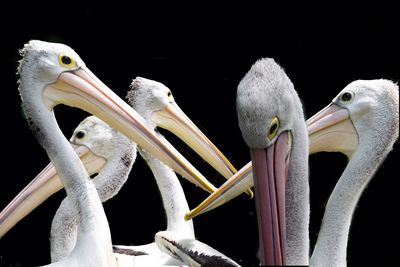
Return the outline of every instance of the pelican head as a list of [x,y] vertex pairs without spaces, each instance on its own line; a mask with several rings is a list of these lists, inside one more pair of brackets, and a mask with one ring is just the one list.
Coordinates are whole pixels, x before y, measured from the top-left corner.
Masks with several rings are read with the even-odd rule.
[[[250,70],[241,81],[238,87],[236,107],[237,107],[238,121],[242,136],[248,146],[252,148],[265,148],[271,146],[282,133],[290,130],[293,126],[294,105],[291,93],[295,93],[293,85],[282,69],[277,65],[273,59],[261,60],[254,64]],[[291,88],[294,90],[287,90],[282,88]]]
[[[194,150],[206,161],[227,179],[237,172],[233,166],[228,160],[208,138],[201,131],[182,110],[178,105],[175,100],[170,89],[163,84],[159,82],[140,77],[136,77],[131,84],[131,89],[128,93],[127,98],[132,107],[146,120],[151,128],[161,127],[171,132],[177,136],[187,144]],[[252,190],[247,191],[252,195]]]
[[69,70],[75,70],[82,66],[86,65],[79,56],[73,49],[66,45],[58,43],[53,43],[36,40],[31,40],[29,43],[25,44],[23,49],[19,50],[22,57],[18,69],[19,76],[29,79],[35,79],[35,82],[39,81],[46,84],[53,83],[57,80],[59,75],[63,72]]
[[122,146],[129,146],[133,148],[129,150],[135,150],[136,144],[132,142],[123,135],[116,130],[110,127],[101,120],[94,116],[89,116],[82,121],[77,127],[74,131],[70,139],[70,143],[76,146],[85,146],[93,153],[97,156],[108,160],[112,158],[116,154],[116,150],[120,150]]
[[132,89],[128,92],[127,97],[128,103],[149,123],[152,128],[156,128],[158,125],[155,120],[152,119],[154,113],[165,109],[166,107],[175,102],[174,98],[170,89],[162,83],[152,80],[141,77],[136,77],[132,82],[130,88]]
[[370,130],[375,130],[375,134],[381,134],[376,132],[381,127],[374,127],[374,129],[370,129],[371,120],[376,125],[382,125],[386,121],[382,119],[382,116],[389,116],[393,119],[387,121],[390,121],[391,125],[385,125],[384,129],[391,132],[399,130],[399,112],[398,108],[399,104],[399,90],[397,85],[388,80],[382,79],[376,80],[358,80],[353,82],[346,86],[332,102],[338,106],[347,109],[350,115],[349,115],[357,131],[359,138],[363,137],[362,133],[366,132],[370,132]]
[[285,190],[292,148],[292,137],[305,135],[305,125],[298,127],[301,123],[305,124],[300,101],[292,83],[283,70],[273,59],[262,59],[255,63],[239,84],[237,92],[237,110],[239,126],[246,144],[250,147],[253,166],[254,187],[256,199],[256,207],[259,227],[260,253],[261,264],[274,265],[285,264],[286,228],[285,203]]
[[[398,86],[389,80],[381,79],[375,80],[358,80],[349,84],[333,99],[332,103],[323,109],[307,121],[310,139],[310,154],[322,151],[333,152],[341,152],[351,158],[362,139],[375,140],[380,140],[384,143],[382,139],[386,136],[398,136],[399,122],[399,113],[398,109],[399,95]],[[393,133],[392,135],[386,135],[380,132],[381,128]],[[382,118],[392,117],[394,119],[388,120]],[[372,130],[371,125],[377,125]],[[375,136],[380,136],[380,138],[372,138]],[[370,142],[366,140],[363,142]]]

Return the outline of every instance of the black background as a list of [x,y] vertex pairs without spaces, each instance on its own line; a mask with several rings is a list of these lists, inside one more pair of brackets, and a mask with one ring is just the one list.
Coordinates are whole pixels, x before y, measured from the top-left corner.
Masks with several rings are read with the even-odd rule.
[[[70,3],[44,11],[44,5],[7,7],[2,9],[1,28],[1,135],[3,155],[1,166],[3,170],[0,180],[0,210],[48,163],[45,151],[38,145],[21,114],[16,72],[19,49],[31,39],[60,42],[70,45],[98,77],[121,97],[125,97],[131,80],[139,76],[160,81],[171,89],[178,104],[238,169],[250,160],[248,149],[243,141],[238,127],[235,106],[236,87],[240,80],[256,60],[263,57],[272,57],[283,66],[303,101],[307,119],[326,106],[341,89],[353,80],[384,78],[398,82],[400,78],[399,22],[390,6],[334,7],[305,7],[306,13],[296,7],[289,12],[288,7],[234,6],[229,8],[179,6],[172,12],[164,6],[94,6]],[[393,244],[398,238],[398,210],[396,161],[399,155],[397,143],[363,194],[353,218],[348,247],[348,266],[394,263],[398,249]],[[139,156],[127,183],[116,197],[104,204],[110,225],[114,244],[139,244],[152,242],[155,233],[166,228],[160,197],[150,171]],[[224,206],[193,220],[197,238],[229,256],[244,266],[256,265],[257,231],[253,200],[245,196],[241,196]],[[16,226],[0,240],[0,266],[29,266],[49,263],[49,231],[52,217],[65,193],[61,191],[52,197]],[[310,157],[311,215],[310,231],[312,245],[315,240],[321,219],[324,205],[337,179],[346,165],[346,158],[339,154],[321,153]],[[187,146],[167,132],[161,131],[214,185],[221,185],[224,179],[194,154]],[[88,114],[68,107],[58,107],[55,114],[68,139],[73,129]],[[194,207],[208,195],[185,181],[181,179],[190,207]]]

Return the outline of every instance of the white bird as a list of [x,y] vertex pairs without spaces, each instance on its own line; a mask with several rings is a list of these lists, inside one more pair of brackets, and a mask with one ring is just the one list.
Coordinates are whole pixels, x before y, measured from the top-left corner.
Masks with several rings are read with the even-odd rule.
[[[75,147],[86,147],[97,157],[105,159],[105,163],[98,175],[94,177],[92,181],[95,186],[101,202],[105,202],[116,195],[125,183],[128,177],[137,154],[136,144],[94,116],[90,116],[83,120],[74,131],[70,141]],[[55,215],[52,222],[50,236],[50,242],[51,262],[57,262],[67,257],[71,252],[75,246],[78,228],[78,220],[79,216],[76,209],[71,203],[70,198],[67,196],[62,202]]]
[[[353,214],[360,197],[365,188],[391,150],[399,134],[399,87],[390,81],[383,79],[379,80],[360,80],[352,82],[341,91],[333,100],[331,104],[308,120],[310,135],[310,140],[319,145],[315,147],[315,151],[337,151],[346,154],[350,159],[328,200],[315,247],[310,260],[310,266],[346,266],[348,237]],[[343,139],[344,135],[358,136],[354,141]]]
[[[167,230],[156,234],[156,242],[143,246],[114,246],[119,251],[143,251],[151,255],[160,255],[160,248],[164,251],[168,251],[174,245],[179,246],[184,252],[179,256],[169,253],[170,257],[180,260],[185,264],[189,264],[193,260],[191,255],[197,255],[203,263],[211,264],[216,256],[219,260],[219,264],[223,263],[227,266],[239,266],[235,262],[216,250],[195,239],[193,224],[191,220],[189,221],[184,220],[184,215],[190,210],[183,190],[175,173],[167,166],[146,152],[139,148],[139,152],[151,168],[161,194],[163,204],[167,217]],[[153,122],[155,114],[160,118],[158,110],[177,110],[171,114],[183,113],[177,105],[173,98],[171,91],[161,83],[138,77],[133,82],[131,86],[132,90],[128,94],[128,101],[135,110],[144,117],[151,127],[156,128],[158,124]],[[170,119],[170,127],[182,123],[177,119],[173,120],[173,117],[169,115]],[[137,257],[136,262],[144,260],[147,262],[148,258],[142,257]],[[171,258],[167,258],[167,264],[175,264],[176,260],[171,262]],[[157,121],[165,126],[165,120],[158,119]],[[190,240],[190,244],[197,244],[194,247],[187,244],[186,240]],[[157,238],[159,236],[164,236],[168,233],[168,239],[164,238]],[[158,258],[165,259],[164,252]],[[160,134],[158,134],[159,139],[164,137]],[[206,142],[209,143],[218,151],[210,141]],[[230,162],[223,159],[222,162]],[[225,158],[221,153],[219,156]]]
[[254,185],[259,234],[260,252],[260,260],[262,265],[308,265],[309,251],[309,239],[308,235],[309,215],[308,154],[308,136],[301,103],[292,83],[278,64],[272,59],[263,59],[256,62],[239,84],[237,94],[237,109],[239,124],[245,142],[250,147],[252,162],[247,164],[196,208],[186,215],[187,219],[212,209],[228,201],[249,186]]
[[239,84],[237,92],[237,110],[239,125],[244,139],[250,149],[253,165],[255,198],[259,232],[260,254],[261,265],[308,265],[309,239],[308,235],[309,215],[308,155],[308,136],[301,102],[290,80],[280,66],[272,59],[261,59],[254,64]]
[[[23,58],[19,67],[20,81],[19,91],[21,95],[24,111],[32,130],[39,142],[46,150],[49,157],[53,162],[65,187],[71,203],[79,212],[79,218],[78,241],[76,247],[68,258],[50,266],[118,266],[112,253],[111,238],[106,217],[95,188],[84,167],[59,128],[55,119],[52,107],[42,100],[43,94],[47,87],[47,83],[52,77],[52,71],[59,71],[63,64],[68,65],[73,62],[70,56],[59,54],[63,50],[73,55],[71,50],[61,45],[53,46],[38,42],[31,42],[22,50]],[[51,59],[57,59],[56,54],[60,55],[59,62]],[[53,80],[51,84],[57,81]]]
[[170,145],[156,137],[154,133],[144,125],[143,120],[133,109],[119,98],[88,70],[83,62],[73,50],[66,45],[36,41],[30,41],[21,52],[22,58],[18,71],[20,76],[19,89],[26,118],[33,132],[53,163],[65,187],[70,200],[78,211],[80,215],[76,246],[68,257],[55,265],[60,266],[113,266],[117,264],[112,253],[111,238],[106,216],[94,186],[81,162],[59,128],[53,112],[54,106],[62,103],[72,106],[76,106],[96,115],[131,138],[148,152],[162,159],[188,179],[192,179],[205,189],[213,191],[203,180],[202,176]]

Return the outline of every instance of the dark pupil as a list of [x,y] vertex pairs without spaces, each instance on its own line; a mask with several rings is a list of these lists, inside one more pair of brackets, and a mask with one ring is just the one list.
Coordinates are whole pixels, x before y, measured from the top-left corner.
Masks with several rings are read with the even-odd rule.
[[169,98],[172,94],[169,90],[168,95]]
[[65,56],[62,56],[61,60],[63,64],[67,65],[71,64],[72,61],[70,57],[63,55]]
[[277,123],[273,123],[275,124],[271,125],[269,133],[270,133],[270,135],[274,133],[277,128]]
[[82,131],[78,131],[80,132],[77,132],[76,136],[78,139],[82,139],[85,135],[86,134]]
[[350,101],[352,97],[351,93],[346,92],[346,94],[345,92],[342,96],[342,100],[345,101]]

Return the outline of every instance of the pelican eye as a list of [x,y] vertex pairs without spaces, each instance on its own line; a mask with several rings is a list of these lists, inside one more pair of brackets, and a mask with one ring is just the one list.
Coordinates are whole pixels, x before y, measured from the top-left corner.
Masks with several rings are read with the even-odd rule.
[[76,66],[76,61],[70,56],[66,54],[62,53],[61,53],[58,58],[59,62],[60,65],[67,68],[71,68]]
[[171,91],[169,89],[167,92],[167,97],[171,100],[173,100],[173,96]]
[[86,134],[85,131],[80,130],[80,131],[77,132],[75,136],[76,136],[76,138],[80,139],[84,138]]
[[351,91],[347,91],[343,93],[340,97],[341,102],[346,103],[350,102],[350,100],[351,102],[354,96],[354,93],[350,92]]
[[280,122],[278,117],[273,117],[271,121],[269,127],[267,135],[268,139],[271,140],[275,137],[278,131],[280,126]]

